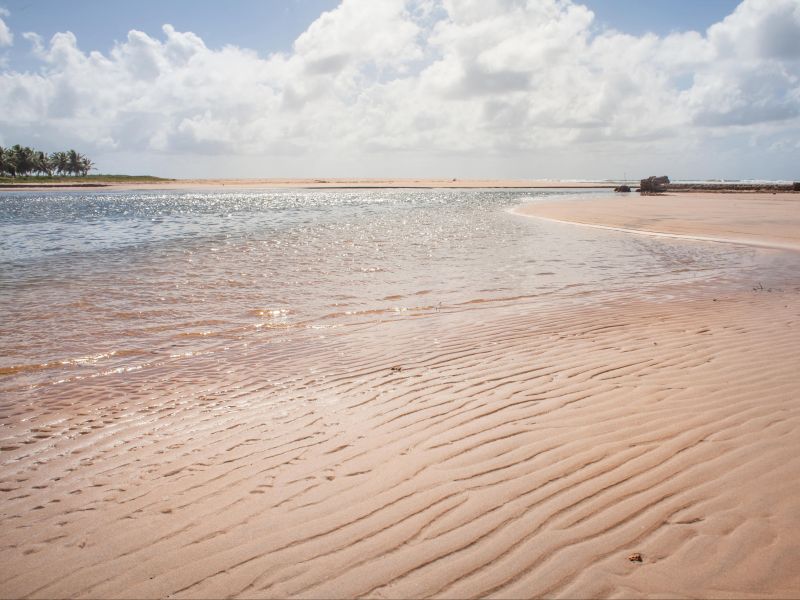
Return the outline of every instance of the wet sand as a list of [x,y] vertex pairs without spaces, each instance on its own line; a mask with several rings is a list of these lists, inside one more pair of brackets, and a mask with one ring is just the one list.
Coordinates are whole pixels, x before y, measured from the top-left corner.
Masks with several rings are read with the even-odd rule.
[[[43,388],[35,403],[2,402],[0,593],[3,597],[526,597],[795,597],[800,594],[799,549],[800,445],[800,282],[788,280],[782,288],[684,294],[662,302],[629,301],[545,311],[485,309],[481,314],[437,312],[407,320],[355,325],[324,337],[314,334],[239,352],[224,363],[200,356],[178,358],[138,370],[111,373]],[[711,237],[732,235],[711,219],[691,232]],[[561,220],[579,217],[562,204]],[[730,217],[744,223],[748,209]]]
[[532,204],[516,209],[519,214],[634,232],[712,241],[726,241],[759,246],[800,250],[800,193],[773,194],[761,193],[669,193],[656,196],[642,196],[638,194],[618,194],[612,197],[588,201],[546,202]]

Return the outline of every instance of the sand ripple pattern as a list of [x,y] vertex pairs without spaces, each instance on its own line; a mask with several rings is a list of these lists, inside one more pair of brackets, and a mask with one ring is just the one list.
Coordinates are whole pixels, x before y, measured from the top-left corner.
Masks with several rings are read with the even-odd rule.
[[[490,309],[476,321],[470,312],[432,313],[413,319],[364,323],[319,335],[312,331],[287,339],[266,338],[233,352],[177,358],[131,371],[36,388],[26,400],[2,401],[0,593],[3,597],[473,597],[698,596],[788,597],[800,594],[797,499],[800,495],[800,371],[800,288],[755,291],[658,303],[618,302],[550,311]],[[626,559],[633,551],[643,555],[641,564]]]
[[438,310],[477,310],[492,304],[559,304],[629,293],[655,293],[666,282],[739,280],[744,272],[775,271],[761,252],[730,251],[707,244],[680,244],[533,221],[504,210],[525,200],[569,198],[554,192],[372,190],[355,192],[306,191],[213,193],[15,193],[0,196],[0,394],[29,387],[144,368],[182,356],[203,354],[269,337],[292,337],[296,330],[330,329],[349,324],[426,314]]

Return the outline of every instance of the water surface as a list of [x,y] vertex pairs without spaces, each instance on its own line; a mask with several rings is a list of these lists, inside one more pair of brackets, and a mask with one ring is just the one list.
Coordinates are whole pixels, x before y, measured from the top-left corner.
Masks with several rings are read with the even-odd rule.
[[[669,297],[676,285],[737,284],[760,278],[779,261],[779,254],[723,244],[679,242],[552,223],[510,214],[509,209],[525,202],[574,198],[577,192],[549,190],[423,190],[193,192],[14,192],[0,195],[0,345],[0,388],[58,382],[65,378],[140,367],[158,358],[193,355],[212,350],[234,352],[242,344],[379,320],[472,311],[479,320],[484,309],[506,305],[520,311],[576,302],[596,302],[618,297]],[[588,198],[609,192],[580,190]]]

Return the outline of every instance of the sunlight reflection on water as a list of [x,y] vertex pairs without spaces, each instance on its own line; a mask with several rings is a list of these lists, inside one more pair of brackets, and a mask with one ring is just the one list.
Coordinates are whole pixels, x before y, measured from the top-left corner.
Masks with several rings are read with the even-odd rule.
[[13,193],[0,196],[0,303],[4,317],[0,337],[4,351],[0,366],[7,375],[62,368],[127,367],[146,356],[194,352],[254,335],[286,335],[294,329],[323,329],[370,319],[402,318],[434,311],[472,310],[487,305],[576,301],[628,293],[654,293],[666,283],[734,279],[761,266],[764,253],[725,245],[681,243],[543,222],[511,214],[506,209],[533,199],[567,197],[575,193],[549,191],[445,190],[334,191],[93,193]]

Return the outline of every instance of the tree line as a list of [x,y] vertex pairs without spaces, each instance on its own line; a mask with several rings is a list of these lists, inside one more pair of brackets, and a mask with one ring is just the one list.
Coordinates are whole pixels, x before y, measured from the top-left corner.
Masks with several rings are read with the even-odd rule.
[[84,155],[74,150],[55,152],[48,154],[26,146],[24,147],[17,144],[9,148],[0,147],[0,176],[7,175],[13,177],[31,175],[31,174],[52,176],[53,175],[63,175],[86,176],[94,166],[94,162]]

